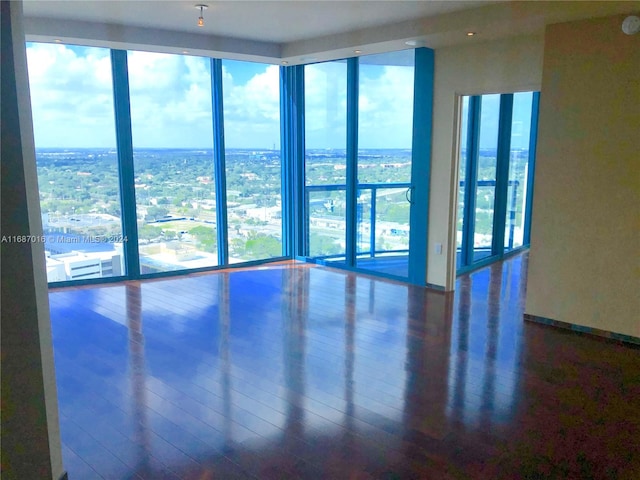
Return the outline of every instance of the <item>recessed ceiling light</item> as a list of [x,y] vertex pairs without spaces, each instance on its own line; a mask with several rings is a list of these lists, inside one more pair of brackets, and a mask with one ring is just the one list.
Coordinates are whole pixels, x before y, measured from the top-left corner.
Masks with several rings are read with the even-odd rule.
[[417,48],[424,47],[427,45],[426,41],[423,39],[413,39],[411,40],[405,41],[405,44],[411,47]]
[[54,39],[54,42],[57,43],[62,43],[62,40],[60,39]]
[[363,52],[360,50],[354,50],[354,53],[359,54]]
[[184,50],[183,49],[182,54],[187,54],[190,52],[186,50]]
[[281,63],[284,65],[288,65],[290,63],[287,61],[282,61]]
[[472,36],[475,36],[476,34],[476,32],[470,31],[465,34],[470,37]]

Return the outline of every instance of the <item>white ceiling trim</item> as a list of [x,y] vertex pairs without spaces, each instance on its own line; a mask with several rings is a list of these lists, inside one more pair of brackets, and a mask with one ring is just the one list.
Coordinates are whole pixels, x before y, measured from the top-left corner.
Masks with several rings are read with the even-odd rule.
[[240,60],[280,63],[282,48],[280,44],[235,38],[217,36],[121,25],[67,20],[55,20],[44,18],[26,18],[24,22],[27,41],[52,42],[58,40],[63,43],[90,46],[105,47],[115,49],[148,51],[164,53],[185,53],[218,58],[222,57]]

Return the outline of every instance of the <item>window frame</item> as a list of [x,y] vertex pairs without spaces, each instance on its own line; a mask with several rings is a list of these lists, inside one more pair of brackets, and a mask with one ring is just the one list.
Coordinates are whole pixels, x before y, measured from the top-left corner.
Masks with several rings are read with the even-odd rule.
[[[511,144],[511,134],[513,119],[514,93],[500,93],[498,136],[496,158],[496,180],[493,213],[491,255],[478,260],[473,260],[474,246],[476,194],[478,186],[479,141],[481,117],[481,94],[473,95],[460,95],[460,106],[464,97],[469,99],[467,126],[465,178],[458,178],[458,189],[460,183],[464,181],[464,195],[462,237],[460,256],[460,263],[456,262],[456,275],[460,275],[480,268],[529,248],[533,190],[534,186],[536,145],[538,125],[538,111],[540,91],[532,91],[531,125],[529,134],[528,169],[525,211],[523,242],[521,246],[509,249],[504,244],[506,221]],[[457,170],[460,171],[460,152],[458,152]],[[454,258],[458,257],[456,250]]]

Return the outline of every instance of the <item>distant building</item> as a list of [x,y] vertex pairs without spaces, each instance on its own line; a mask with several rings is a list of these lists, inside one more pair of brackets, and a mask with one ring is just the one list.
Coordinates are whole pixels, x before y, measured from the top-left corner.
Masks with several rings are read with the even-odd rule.
[[271,207],[260,207],[246,208],[243,213],[247,216],[258,220],[267,222],[273,219],[281,219],[282,217],[281,207],[277,206]]
[[240,174],[241,177],[251,181],[260,180],[260,178],[257,174],[253,173],[244,173]]
[[117,276],[123,275],[123,257],[121,252],[90,252],[86,253],[77,251],[59,254],[51,254],[47,252],[46,262],[47,276],[48,282],[56,282],[74,280],[79,280]]

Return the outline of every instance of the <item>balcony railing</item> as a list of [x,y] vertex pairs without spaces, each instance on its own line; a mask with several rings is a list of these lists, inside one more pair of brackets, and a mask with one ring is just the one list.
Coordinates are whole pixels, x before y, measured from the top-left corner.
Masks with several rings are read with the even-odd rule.
[[[516,225],[518,206],[518,188],[521,182],[517,180],[508,180],[509,196],[505,229],[505,239],[504,248],[508,251],[513,249],[515,245],[516,235]],[[492,255],[492,244],[490,237],[488,241],[488,245],[483,244],[483,236],[474,232],[474,261]],[[496,180],[478,180],[477,185],[476,198],[481,188],[491,188],[495,189],[496,184]],[[463,180],[459,182],[460,192],[464,191],[465,181]],[[461,247],[459,244],[457,248],[458,260],[458,264],[460,264],[460,257]],[[463,233],[459,230],[458,236]],[[491,231],[493,231],[493,225],[491,225]],[[495,191],[491,193],[495,196]],[[493,223],[497,220],[493,218]],[[522,239],[520,239],[520,244],[522,243]],[[493,204],[492,206],[492,214],[493,212]],[[524,213],[524,205],[522,210]],[[478,226],[476,221],[476,228]]]
[[[357,201],[357,241],[356,250],[357,256],[373,258],[379,255],[400,254],[408,254],[409,220],[409,209],[406,210],[406,219],[397,217],[403,213],[397,212],[394,218],[385,218],[379,209],[381,198],[398,195],[399,199],[386,204],[397,206],[409,204],[409,195],[410,183],[358,183]],[[329,184],[327,185],[309,185],[305,187],[306,240],[309,256],[328,259],[337,259],[345,257],[344,236],[346,229],[346,185]],[[339,252],[320,251],[316,252],[315,246],[311,244],[311,233],[315,230],[324,230],[325,237],[341,247]],[[377,245],[376,238],[381,238],[389,242],[388,246]]]

